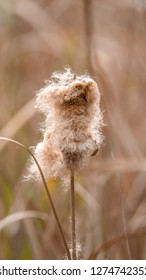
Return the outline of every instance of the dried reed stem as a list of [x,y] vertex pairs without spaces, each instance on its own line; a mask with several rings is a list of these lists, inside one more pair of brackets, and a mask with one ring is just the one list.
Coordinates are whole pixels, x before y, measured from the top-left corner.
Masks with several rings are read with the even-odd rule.
[[70,194],[71,202],[71,226],[72,242],[72,259],[75,260],[77,259],[76,248],[76,227],[75,210],[75,199],[74,182],[74,172],[75,171],[71,170],[71,177],[70,186],[71,188],[70,192],[71,196]]
[[126,247],[127,251],[128,259],[131,260],[132,258],[130,247],[128,237],[127,231],[127,227],[125,213],[125,206],[124,195],[123,188],[121,180],[121,176],[120,178],[120,187],[121,203],[121,208],[122,218],[123,224],[124,234]]
[[0,137],[0,140],[5,140],[18,145],[19,146],[23,148],[31,155],[35,162],[39,170],[43,183],[44,186],[46,191],[47,195],[48,198],[53,212],[57,225],[62,238],[63,243],[66,250],[67,257],[70,261],[71,257],[68,246],[66,242],[64,234],[58,217],[55,207],[53,202],[49,191],[48,188],[46,181],[41,168],[38,162],[33,154],[29,149],[19,142],[16,141],[8,138],[2,137]]
[[91,27],[93,27],[92,16],[92,0],[84,0],[84,18],[85,28],[86,44],[86,50],[87,54],[86,52],[87,58],[87,66],[90,73],[93,74],[93,68],[91,60],[92,53],[91,55],[92,49],[92,32],[93,28]]

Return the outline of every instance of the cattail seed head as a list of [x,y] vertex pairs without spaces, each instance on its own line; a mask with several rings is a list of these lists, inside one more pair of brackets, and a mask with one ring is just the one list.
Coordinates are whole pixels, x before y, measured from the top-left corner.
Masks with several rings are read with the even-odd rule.
[[[100,108],[100,94],[96,82],[88,76],[86,75],[79,76],[72,73],[70,68],[68,68],[62,73],[55,72],[44,88],[39,91],[37,95],[36,107],[45,114],[46,119],[43,133],[44,137],[43,141],[36,146],[35,151],[35,155],[40,163],[45,175],[47,178],[54,177],[59,177],[66,176],[70,169],[77,170],[82,167],[87,160],[100,146],[102,142],[102,138],[100,130],[103,124],[101,111]],[[34,166],[30,169],[35,173]]]

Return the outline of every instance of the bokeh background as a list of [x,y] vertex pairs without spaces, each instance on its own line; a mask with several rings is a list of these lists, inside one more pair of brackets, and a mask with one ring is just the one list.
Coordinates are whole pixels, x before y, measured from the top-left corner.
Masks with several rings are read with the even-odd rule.
[[[36,145],[42,138],[41,133],[39,129],[43,116],[35,111],[34,107],[35,95],[54,70],[61,70],[69,64],[75,72],[80,73],[88,72],[97,82],[101,93],[101,104],[106,126],[102,129],[105,137],[103,145],[99,153],[91,159],[85,171],[79,174],[76,179],[76,199],[77,233],[82,259],[146,259],[146,245],[145,241],[146,227],[146,88],[146,0],[8,0],[0,0],[0,136],[8,137],[19,141],[28,147]],[[34,181],[27,181],[23,178],[27,173],[27,164],[29,157],[25,151],[5,141],[0,141],[0,259],[65,259],[65,253],[61,238],[45,192],[42,185]],[[54,180],[47,182],[67,240],[70,244],[70,209],[69,190],[58,182]]]

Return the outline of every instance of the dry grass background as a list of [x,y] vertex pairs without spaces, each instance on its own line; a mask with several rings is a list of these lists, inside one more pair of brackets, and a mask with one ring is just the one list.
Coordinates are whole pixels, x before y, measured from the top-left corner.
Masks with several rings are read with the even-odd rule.
[[[146,96],[145,92],[146,84],[146,0],[61,0],[5,0],[0,0],[0,136],[10,137],[19,141],[29,147],[37,144],[42,137],[37,127],[43,116],[36,113],[33,107],[35,94],[54,70],[62,70],[64,66],[70,65],[75,72],[81,73],[87,70],[98,83],[102,96],[101,106],[104,113],[104,120],[107,125],[103,130],[105,137],[104,145],[101,150],[90,162],[85,171],[76,177],[76,196],[77,230],[78,240],[81,244],[82,254],[83,259],[144,259],[146,255],[145,239],[146,229],[146,146],[145,136],[146,130]],[[0,259],[64,259],[64,248],[45,193],[42,187],[34,182],[24,181],[24,177],[26,173],[28,157],[24,151],[6,142],[0,142]],[[48,184],[60,218],[67,240],[70,241],[70,211],[68,190],[63,188],[59,182],[52,181]]]

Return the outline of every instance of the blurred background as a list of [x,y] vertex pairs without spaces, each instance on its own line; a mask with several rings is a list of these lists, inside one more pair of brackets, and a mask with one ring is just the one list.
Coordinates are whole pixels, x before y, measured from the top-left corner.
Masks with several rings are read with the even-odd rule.
[[[103,145],[99,153],[91,159],[85,171],[79,174],[76,179],[76,199],[77,233],[82,259],[146,259],[146,245],[145,241],[146,227],[146,127],[146,15],[146,0],[140,0],[4,0],[0,0],[0,136],[8,137],[19,141],[28,147],[34,146],[43,138],[39,129],[43,116],[35,111],[34,107],[35,95],[54,70],[62,70],[65,66],[70,65],[74,72],[81,73],[87,72],[97,81],[101,94],[101,104],[106,126],[102,129],[105,137]],[[61,238],[45,192],[42,185],[34,181],[25,181],[24,177],[27,173],[27,164],[29,157],[25,151],[5,141],[0,141],[0,259],[65,259],[65,253]],[[70,209],[69,190],[56,181],[47,182],[59,216],[67,242],[70,243]]]

